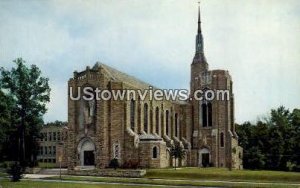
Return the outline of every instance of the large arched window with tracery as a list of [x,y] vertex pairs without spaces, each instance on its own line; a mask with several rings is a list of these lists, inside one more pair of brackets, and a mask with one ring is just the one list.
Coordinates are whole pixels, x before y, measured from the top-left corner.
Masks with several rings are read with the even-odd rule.
[[135,125],[135,101],[132,99],[131,98],[130,105],[130,126],[133,131],[134,131]]
[[144,105],[144,130],[147,134],[148,132],[148,105],[146,102]]
[[212,103],[210,102],[205,102],[201,104],[202,121],[202,126],[205,127],[212,127]]

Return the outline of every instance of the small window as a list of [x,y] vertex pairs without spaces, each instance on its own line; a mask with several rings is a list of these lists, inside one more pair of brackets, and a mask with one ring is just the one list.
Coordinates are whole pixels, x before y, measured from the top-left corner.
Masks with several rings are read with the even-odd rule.
[[202,125],[203,127],[207,127],[207,106],[205,103],[201,105],[202,109]]
[[208,126],[211,127],[212,127],[212,104],[210,101],[207,105],[207,109],[208,113],[207,111],[208,115]]
[[178,130],[178,115],[179,114],[175,113],[175,136],[178,137],[179,137]]
[[165,122],[166,120],[166,126],[165,124],[166,128],[166,135],[169,135],[169,112],[170,111],[166,110],[166,117]]
[[116,143],[116,145],[115,143],[113,147],[114,153],[114,158],[119,159],[120,157],[120,148],[118,143]]
[[224,147],[224,134],[225,133],[221,132],[220,137],[220,146],[223,147]]
[[155,130],[157,131],[155,131],[158,135],[159,133],[159,109],[160,108],[156,107],[155,118],[156,129]]
[[130,126],[133,131],[134,131],[135,125],[135,101],[132,99],[130,103]]
[[147,134],[148,132],[148,106],[146,102],[144,105],[144,130]]
[[152,157],[152,158],[156,159],[158,155],[158,150],[156,146],[154,148],[153,146]]

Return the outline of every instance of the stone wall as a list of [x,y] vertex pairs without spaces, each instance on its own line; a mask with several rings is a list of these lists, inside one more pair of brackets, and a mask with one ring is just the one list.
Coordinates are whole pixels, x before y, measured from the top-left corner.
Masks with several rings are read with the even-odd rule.
[[111,169],[96,169],[92,170],[69,170],[68,173],[70,175],[90,176],[113,177],[122,177],[135,178],[139,178],[144,176],[145,174],[146,176],[146,170],[136,169],[138,170],[116,169],[117,170]]

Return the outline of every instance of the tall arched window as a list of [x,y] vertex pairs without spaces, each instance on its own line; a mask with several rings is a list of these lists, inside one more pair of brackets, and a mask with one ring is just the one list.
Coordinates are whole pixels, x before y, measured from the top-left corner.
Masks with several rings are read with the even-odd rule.
[[155,158],[153,159],[157,158],[158,154],[158,150],[157,146],[154,146],[152,150],[152,158]]
[[135,101],[132,99],[130,102],[130,126],[133,131],[134,131],[135,125]]
[[156,107],[155,114],[155,131],[158,135],[159,133],[159,109],[160,108]]
[[203,127],[207,127],[207,107],[206,103],[204,103],[201,105],[202,115],[202,125]]
[[207,105],[208,117],[208,126],[211,127],[212,125],[212,105],[210,101]]
[[175,136],[178,137],[179,137],[178,132],[178,115],[179,114],[175,113]]
[[166,135],[169,135],[169,112],[170,111],[166,110],[166,124],[165,122],[166,130]]
[[144,105],[144,130],[147,134],[148,132],[148,106],[146,102]]
[[224,147],[224,133],[222,131],[220,134],[220,146],[223,147]]

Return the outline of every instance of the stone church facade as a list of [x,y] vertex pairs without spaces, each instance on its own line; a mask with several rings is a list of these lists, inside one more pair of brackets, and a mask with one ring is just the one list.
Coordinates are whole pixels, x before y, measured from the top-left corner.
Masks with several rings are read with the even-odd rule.
[[[176,163],[170,156],[170,148],[176,144],[180,145],[186,152],[185,158],[176,162],[180,166],[194,166],[203,167],[210,166],[242,169],[242,149],[238,144],[238,137],[235,131],[234,120],[234,96],[232,92],[232,81],[229,72],[225,70],[209,70],[203,49],[203,41],[199,10],[198,29],[196,40],[196,52],[191,67],[190,94],[199,89],[229,90],[231,100],[196,101],[198,100],[176,101],[163,100],[159,101],[153,100],[147,95],[145,100],[138,99],[124,100],[93,100],[87,101],[82,99],[76,100],[70,100],[70,88],[68,92],[68,138],[65,144],[69,171],[86,166],[93,166],[97,168],[107,168],[112,159],[117,159],[120,165],[126,167],[160,168],[172,166]],[[110,90],[138,89],[142,90],[149,89],[150,85],[133,77],[101,63],[97,63],[92,67],[86,67],[86,70],[79,72],[75,71],[73,76],[68,83],[68,88],[89,87]],[[76,96],[83,92],[77,89],[71,94]]]

